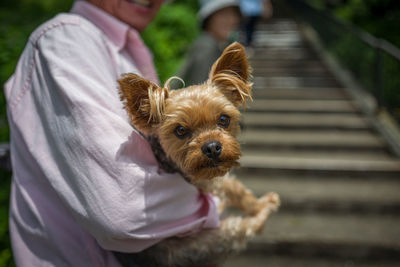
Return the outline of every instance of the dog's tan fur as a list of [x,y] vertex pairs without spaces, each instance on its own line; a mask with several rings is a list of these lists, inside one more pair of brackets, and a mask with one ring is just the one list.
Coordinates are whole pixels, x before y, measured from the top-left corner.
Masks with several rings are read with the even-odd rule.
[[[271,192],[258,200],[240,181],[226,175],[233,167],[239,166],[238,161],[241,155],[240,148],[237,137],[240,131],[239,123],[240,117],[239,107],[245,105],[247,100],[251,98],[251,71],[243,48],[239,43],[234,43],[225,49],[221,56],[212,67],[208,81],[203,84],[173,91],[163,88],[134,74],[125,74],[119,81],[121,98],[134,126],[145,135],[156,136],[168,159],[172,161],[190,182],[204,192],[211,192],[221,198],[220,212],[227,206],[235,206],[241,209],[248,217],[238,217],[230,216],[222,220],[219,229],[205,230],[185,238],[169,238],[135,256],[135,262],[142,262],[147,266],[197,266],[219,262],[231,253],[244,248],[248,239],[261,231],[270,213],[279,207],[279,196]],[[203,145],[217,140],[221,145],[218,159],[208,157],[202,150]],[[226,126],[226,117],[231,121]]]

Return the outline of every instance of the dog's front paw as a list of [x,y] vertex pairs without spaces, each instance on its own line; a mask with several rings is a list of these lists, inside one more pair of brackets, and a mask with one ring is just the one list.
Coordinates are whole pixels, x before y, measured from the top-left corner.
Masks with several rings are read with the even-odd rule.
[[279,195],[277,193],[271,192],[269,193],[267,193],[258,200],[261,205],[263,208],[264,209],[266,208],[271,210],[273,211],[277,211],[280,205],[281,204]]
[[280,204],[280,199],[278,194],[272,192],[266,194],[258,200],[259,206],[260,207],[257,213],[249,218],[248,231],[248,235],[249,237],[254,235],[255,234],[260,234],[263,232],[265,224],[268,218],[271,213],[276,211],[278,208]]

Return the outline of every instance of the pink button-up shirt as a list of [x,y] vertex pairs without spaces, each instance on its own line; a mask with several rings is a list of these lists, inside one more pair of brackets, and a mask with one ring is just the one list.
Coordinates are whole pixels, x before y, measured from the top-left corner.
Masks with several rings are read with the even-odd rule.
[[[16,71],[5,86],[5,91],[11,134],[11,150],[13,175],[10,210],[10,231],[16,266],[86,266],[119,266],[110,250],[126,252],[138,252],[167,237],[188,234],[199,229],[217,227],[219,222],[215,203],[210,196],[201,194],[178,174],[167,174],[160,169],[147,142],[132,128],[119,98],[116,81],[122,73],[139,71],[129,51],[143,48],[139,34],[125,24],[86,2],[76,1],[71,13],[59,15],[38,28],[31,36],[17,66]],[[149,79],[155,80],[149,65],[144,68]]]

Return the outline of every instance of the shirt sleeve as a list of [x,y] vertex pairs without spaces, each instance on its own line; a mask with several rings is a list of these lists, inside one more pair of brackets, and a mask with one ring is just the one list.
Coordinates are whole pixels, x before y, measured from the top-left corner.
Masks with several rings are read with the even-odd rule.
[[30,83],[28,92],[11,103],[13,121],[43,174],[79,224],[94,236],[103,249],[125,252],[138,252],[167,237],[189,233],[204,227],[218,227],[218,216],[214,201],[209,196],[200,194],[196,188],[189,184],[178,174],[166,174],[160,170],[148,144],[130,125],[120,102],[116,82],[116,71],[113,67],[105,42],[92,33],[77,25],[64,25],[44,32],[34,44],[29,74],[23,84]]

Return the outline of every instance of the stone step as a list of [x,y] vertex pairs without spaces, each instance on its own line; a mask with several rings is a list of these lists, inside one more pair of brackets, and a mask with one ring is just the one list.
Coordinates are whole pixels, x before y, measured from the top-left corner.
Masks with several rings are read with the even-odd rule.
[[[294,54],[299,53],[309,53],[315,55],[317,55],[316,54],[313,49],[305,44],[304,46],[296,47],[288,47],[282,46],[278,47],[262,48],[254,48],[255,55],[268,53],[272,54],[281,53],[290,53]],[[257,60],[261,58],[257,57],[256,57]]]
[[398,226],[400,223],[400,216],[397,214],[344,214],[338,213],[330,214],[328,213],[286,212],[282,210],[269,218],[263,233],[251,240],[246,251],[240,256],[247,255],[254,255],[258,254],[275,256],[294,257],[306,257],[331,259],[350,259],[353,261],[358,261],[363,260],[367,261],[388,262],[400,262],[400,229]]
[[301,99],[314,100],[343,100],[348,98],[347,96],[341,88],[320,88],[300,87],[296,88],[268,87],[262,86],[255,84],[253,88],[253,96],[255,100],[264,99],[276,99],[297,100]]
[[400,260],[392,260],[392,261],[383,259],[377,260],[355,258],[342,258],[322,257],[319,255],[311,256],[297,255],[279,255],[277,252],[268,254],[263,251],[259,252],[249,251],[229,258],[227,262],[222,267],[270,267],[268,266],[277,267],[378,267],[398,267],[400,264]]
[[243,174],[237,177],[249,188],[253,191],[255,195],[260,196],[267,192],[275,192],[279,193],[282,203],[281,211],[304,212],[315,212],[348,213],[399,214],[400,208],[400,179],[385,179],[380,177],[376,177],[365,179],[357,179],[350,177],[343,177],[339,176],[327,177],[311,176],[305,177],[287,176],[247,175]]
[[[276,249],[283,244],[288,244],[287,248],[280,248],[286,250],[286,254],[295,254],[301,251],[304,255],[317,253],[328,256],[362,258],[366,259],[371,258],[378,258],[383,259],[392,257],[400,259],[400,228],[400,215],[394,215],[354,214],[300,213],[294,213],[281,211],[270,217],[262,235],[256,237],[250,246],[248,250],[269,251]],[[381,252],[380,257],[373,252]]]
[[321,61],[317,60],[311,60],[303,61],[305,60],[300,61],[294,60],[284,60],[280,59],[272,60],[264,61],[266,60],[258,60],[258,58],[254,56],[251,60],[251,65],[253,69],[254,72],[256,72],[263,69],[283,68],[296,69],[310,68],[311,69],[320,69],[324,70],[328,69],[326,67]]
[[304,45],[304,41],[300,35],[298,31],[288,31],[280,33],[276,33],[263,31],[255,31],[254,34],[254,41],[253,43],[255,47],[280,47],[284,46],[291,47],[296,47]]
[[274,36],[279,35],[277,36],[284,35],[288,35],[299,36],[301,37],[300,31],[299,30],[295,28],[291,29],[286,29],[284,30],[272,28],[259,28],[257,27],[255,31],[257,33],[261,35],[269,35]]
[[299,149],[288,148],[284,146],[282,148],[276,147],[260,149],[262,145],[261,143],[259,147],[247,146],[245,143],[242,147],[243,156],[249,156],[259,158],[265,158],[269,160],[278,158],[283,161],[294,161],[297,159],[302,162],[308,160],[312,161],[313,159],[324,161],[334,160],[341,161],[351,161],[355,159],[362,161],[366,160],[369,161],[385,161],[392,160],[397,161],[393,157],[393,155],[384,150],[381,151],[373,149],[369,150],[365,149],[332,149],[331,150],[325,149],[317,149],[313,147],[309,148]]
[[259,69],[255,70],[254,69],[253,76],[256,77],[285,76],[292,76],[297,77],[295,76],[308,77],[328,77],[326,78],[332,77],[330,73],[326,69],[318,67],[308,67],[300,68],[296,67],[292,68],[284,67],[278,67],[270,66],[272,67],[257,68]]
[[266,88],[273,87],[271,88],[282,87],[288,88],[317,87],[339,87],[340,85],[339,83],[333,76],[329,77],[313,77],[291,76],[273,76],[268,77],[254,77],[254,83],[256,87],[262,87]]
[[366,119],[361,116],[352,114],[320,114],[298,113],[294,114],[288,113],[242,113],[242,119],[245,129],[253,128],[264,129],[280,128],[285,129],[327,129],[350,130],[370,130],[370,125]]
[[249,104],[249,108],[246,112],[289,112],[328,113],[358,113],[360,112],[355,102],[347,100],[304,100],[302,99],[298,100],[288,99],[290,100],[280,99],[255,99],[255,100]]
[[268,23],[266,23],[258,24],[256,29],[260,31],[272,31],[270,30],[277,31],[296,31],[298,30],[298,26],[296,22],[293,20],[273,20]]
[[374,154],[378,151],[387,151],[387,145],[384,139],[368,131],[344,131],[304,130],[265,130],[249,129],[242,132],[240,136],[241,145],[247,149],[260,149],[272,151],[287,149],[294,149],[298,150],[302,149],[315,150],[328,150],[327,153],[331,153],[331,150],[371,150]]
[[[317,56],[307,52],[298,53],[282,52],[281,53],[259,52],[260,53],[255,52],[249,56],[249,60],[252,62],[256,60],[273,61],[278,60],[281,58],[282,60],[293,61],[311,61],[315,60]],[[253,58],[257,57],[257,59]]]
[[388,159],[381,157],[377,159],[373,156],[362,153],[353,154],[349,153],[344,154],[342,153],[314,153],[294,152],[279,153],[275,151],[271,151],[270,153],[253,151],[245,151],[240,161],[242,166],[237,172],[243,175],[254,175],[258,174],[273,175],[279,174],[302,175],[308,174],[319,175],[348,175],[358,177],[370,177],[379,175],[381,177],[400,177],[400,161],[396,159]]
[[313,60],[317,59],[317,55],[310,50],[303,47],[282,47],[275,47],[264,49],[256,48],[253,55],[250,60],[252,61],[254,57],[258,60],[291,60],[295,61],[300,60]]

